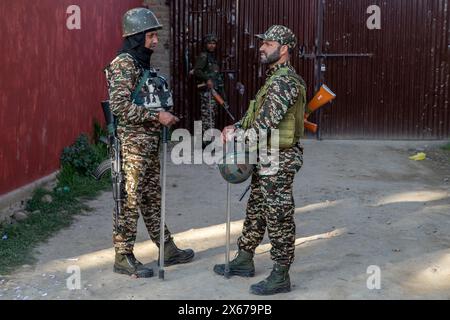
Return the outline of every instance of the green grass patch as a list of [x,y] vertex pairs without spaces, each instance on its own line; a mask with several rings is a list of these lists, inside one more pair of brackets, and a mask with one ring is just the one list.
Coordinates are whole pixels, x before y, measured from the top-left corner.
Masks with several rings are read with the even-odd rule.
[[448,151],[450,151],[450,141],[449,143],[443,146],[442,149]]
[[[32,264],[36,261],[33,255],[33,249],[42,242],[47,240],[58,231],[71,225],[76,215],[91,210],[84,202],[95,198],[103,191],[110,189],[111,185],[110,178],[106,178],[101,181],[97,181],[90,176],[90,171],[99,160],[107,158],[105,146],[97,144],[89,145],[90,152],[81,153],[81,161],[77,161],[75,153],[69,161],[76,163],[77,167],[62,161],[63,165],[57,179],[57,184],[53,191],[38,189],[34,192],[31,200],[27,202],[26,210],[29,214],[28,218],[19,223],[8,225],[0,225],[0,274],[3,275],[11,273],[24,264]],[[51,202],[42,201],[47,194],[53,198]],[[89,153],[96,161],[90,161]],[[8,238],[2,241],[3,236]],[[83,167],[84,162],[87,167]]]

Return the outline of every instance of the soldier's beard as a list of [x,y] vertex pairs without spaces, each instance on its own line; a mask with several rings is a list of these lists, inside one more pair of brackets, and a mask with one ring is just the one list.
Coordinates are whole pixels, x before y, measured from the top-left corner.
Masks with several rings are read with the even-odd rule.
[[261,63],[264,64],[273,64],[281,59],[281,48],[278,48],[276,51],[269,55],[268,55],[265,53],[261,53]]

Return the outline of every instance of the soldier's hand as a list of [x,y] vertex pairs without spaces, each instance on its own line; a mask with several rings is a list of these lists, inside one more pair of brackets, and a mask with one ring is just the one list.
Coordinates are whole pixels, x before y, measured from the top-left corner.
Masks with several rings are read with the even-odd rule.
[[174,125],[180,121],[181,120],[177,117],[168,112],[160,112],[159,115],[159,121],[163,126],[170,127]]
[[236,130],[236,127],[233,125],[225,127],[223,131],[222,132],[222,139],[223,143],[227,143],[227,142],[232,140],[234,138],[234,134]]

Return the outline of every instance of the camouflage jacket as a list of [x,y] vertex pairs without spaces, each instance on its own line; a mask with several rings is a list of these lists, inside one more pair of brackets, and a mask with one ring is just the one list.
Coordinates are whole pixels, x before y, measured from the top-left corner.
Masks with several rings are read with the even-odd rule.
[[216,90],[221,90],[224,85],[224,80],[223,75],[220,71],[220,67],[218,62],[214,55],[210,53],[206,52],[202,52],[197,58],[194,70],[194,74],[196,78],[198,83],[206,83],[206,81],[210,79],[214,81],[216,86]]
[[[137,104],[133,102],[132,95],[140,81],[144,71],[134,59],[131,55],[124,54],[115,58],[105,70],[108,85],[111,109],[113,113],[118,119],[118,132],[131,132],[137,134],[143,134],[157,136],[160,132],[161,126],[158,119],[158,115],[159,111],[153,110]],[[149,87],[144,84],[139,95],[141,96],[149,93]]]
[[[250,143],[255,143],[257,140],[256,133],[260,130],[266,130],[270,132],[271,129],[277,129],[287,112],[289,108],[293,106],[301,93],[298,80],[294,79],[290,76],[280,76],[274,80],[268,90],[259,113],[257,114],[254,122],[252,128],[248,128],[248,136],[250,140]],[[267,79],[278,70],[286,66],[296,73],[295,70],[289,62],[276,65],[267,71]],[[238,128],[242,128],[241,121],[234,125]]]

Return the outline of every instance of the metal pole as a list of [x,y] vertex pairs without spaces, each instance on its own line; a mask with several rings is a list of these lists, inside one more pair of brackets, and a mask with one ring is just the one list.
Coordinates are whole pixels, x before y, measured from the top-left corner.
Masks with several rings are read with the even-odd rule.
[[115,157],[116,159],[115,164],[115,168],[114,170],[116,175],[117,183],[115,184],[117,200],[116,201],[116,213],[115,217],[116,233],[119,234],[119,218],[122,214],[123,192],[123,182],[122,159],[122,144],[119,138],[117,136],[116,141],[116,153]]
[[[231,184],[227,182],[227,193],[226,216],[226,243],[225,264],[225,268],[224,275],[226,279],[230,278],[230,252],[231,218]],[[225,145],[226,150],[224,151],[229,152],[230,152],[230,150],[235,153],[235,148],[234,139],[233,142],[229,143]]]
[[[323,42],[324,16],[324,12],[325,0],[318,0],[318,14],[316,42],[316,48],[315,71],[315,92],[318,92],[323,82],[323,76],[322,65],[324,61],[323,56],[322,58]],[[318,124],[317,122],[319,128],[317,132],[317,139],[322,141],[322,134],[321,130],[322,124],[322,118],[323,114],[321,108],[318,112]]]
[[230,249],[231,219],[231,184],[227,182],[227,200],[226,221],[226,245],[225,266],[225,278],[228,279],[230,278]]
[[210,129],[214,129],[213,121],[212,102],[212,91],[213,90],[209,89],[209,115]]
[[161,207],[161,214],[160,237],[160,256],[159,258],[160,262],[159,275],[159,279],[164,280],[165,276],[164,266],[165,232],[165,220],[166,198],[166,164],[168,137],[168,128],[163,126],[163,148],[162,171],[162,184]]

